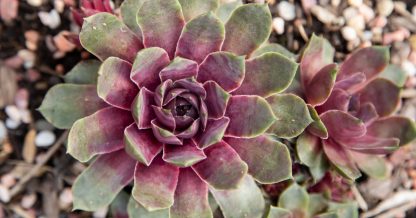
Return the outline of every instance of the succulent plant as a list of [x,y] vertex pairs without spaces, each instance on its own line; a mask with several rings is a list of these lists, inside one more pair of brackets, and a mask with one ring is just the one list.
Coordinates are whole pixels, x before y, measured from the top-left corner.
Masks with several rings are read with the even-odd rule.
[[275,206],[271,206],[267,218],[358,218],[358,208],[356,204],[352,202],[345,203],[341,203],[333,202],[327,199],[324,195],[315,193],[309,194],[305,188],[293,182],[286,190],[282,192],[279,198],[277,207]]
[[110,3],[110,0],[80,0],[80,5],[79,9],[71,8],[72,17],[77,25],[82,26],[83,22],[83,19],[87,17],[100,12],[104,12],[113,13],[113,10]]
[[220,207],[224,217],[261,217],[265,206],[263,197],[255,182],[264,183],[274,183],[291,178],[291,162],[288,149],[276,137],[297,137],[313,121],[304,100],[293,94],[282,94],[294,78],[298,66],[293,60],[260,46],[268,39],[271,28],[271,17],[267,4],[245,4],[233,3],[221,5],[215,0],[126,0],[121,7],[121,19],[109,13],[97,13],[85,19],[79,37],[83,47],[102,61],[101,65],[96,61],[82,62],[64,77],[69,84],[59,84],[48,92],[39,110],[51,123],[60,128],[71,128],[68,141],[68,153],[81,162],[92,161],[88,168],[78,177],[73,186],[74,208],[92,211],[108,205],[124,187],[133,182],[129,211],[130,216],[179,217],[212,217],[212,210],[208,204],[209,191]]
[[297,140],[297,152],[300,159],[304,164],[310,167],[311,172],[318,181],[323,176],[328,165],[326,159],[342,174],[346,177],[354,180],[361,175],[360,170],[375,178],[385,177],[388,172],[384,163],[384,159],[380,157],[393,151],[399,146],[407,144],[416,137],[416,130],[414,122],[404,117],[392,115],[400,104],[400,87],[389,79],[387,75],[379,76],[390,60],[388,48],[375,46],[360,49],[349,56],[339,67],[333,63],[334,50],[326,39],[313,36],[302,54],[300,64],[300,82],[304,98],[307,103],[314,121]]

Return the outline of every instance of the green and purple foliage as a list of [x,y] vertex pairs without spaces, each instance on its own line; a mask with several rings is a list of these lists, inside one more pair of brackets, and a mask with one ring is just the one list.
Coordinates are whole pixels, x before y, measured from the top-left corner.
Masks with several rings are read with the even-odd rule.
[[361,49],[351,54],[339,67],[333,63],[334,50],[326,39],[313,36],[302,54],[300,64],[300,80],[302,91],[314,121],[297,140],[297,150],[298,156],[302,162],[309,167],[312,174],[316,180],[321,179],[328,167],[327,160],[344,176],[353,180],[361,175],[360,170],[371,176],[379,178],[385,177],[388,171],[381,155],[389,154],[400,146],[407,144],[416,137],[416,129],[413,121],[404,117],[392,116],[400,104],[400,89],[398,84],[379,75],[389,63],[389,53],[388,48],[375,46]]
[[266,184],[275,183],[292,178],[289,150],[275,137],[297,137],[313,120],[304,101],[294,94],[280,94],[289,87],[299,66],[294,61],[278,53],[259,48],[268,38],[271,30],[271,16],[267,4],[251,4],[243,5],[236,3],[220,5],[217,0],[126,0],[121,7],[121,19],[109,13],[97,13],[85,18],[79,38],[82,46],[102,61],[83,61],[65,76],[67,84],[56,85],[47,94],[40,110],[47,119],[58,128],[70,129],[67,152],[81,162],[92,162],[73,184],[74,209],[93,211],[108,205],[124,187],[133,184],[128,210],[131,217],[181,217],[213,217],[213,212],[208,201],[210,191],[225,217],[262,217],[266,205],[256,182]]

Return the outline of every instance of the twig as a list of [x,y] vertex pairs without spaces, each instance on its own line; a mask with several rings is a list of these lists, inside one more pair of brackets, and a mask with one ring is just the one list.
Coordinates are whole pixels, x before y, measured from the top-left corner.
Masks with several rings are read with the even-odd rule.
[[389,218],[394,217],[399,214],[407,211],[416,207],[416,201],[413,201],[396,208],[390,210],[384,213],[377,216],[377,218]]
[[354,184],[351,188],[351,190],[359,206],[363,211],[367,211],[368,209],[368,205],[362,196],[360,192]]
[[58,139],[53,146],[49,148],[49,149],[43,158],[21,179],[19,181],[10,191],[10,194],[11,198],[20,192],[25,184],[37,174],[38,172],[49,160],[59,149],[61,145],[62,145],[68,134],[68,131],[65,131]]
[[401,191],[394,194],[394,195],[383,201],[373,209],[362,214],[361,217],[362,218],[372,217],[385,211],[391,210],[394,208],[400,207],[409,203],[410,202],[416,202],[416,191],[404,190],[406,191]]

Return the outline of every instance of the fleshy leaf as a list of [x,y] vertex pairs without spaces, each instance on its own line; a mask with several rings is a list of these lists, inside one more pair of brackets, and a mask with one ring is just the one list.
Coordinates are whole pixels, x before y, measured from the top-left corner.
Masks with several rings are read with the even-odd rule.
[[[210,53],[214,52],[219,51],[224,40],[225,34],[224,30],[224,26],[218,18],[212,13],[208,13],[197,17],[189,21],[184,28],[178,42],[176,53],[175,55],[194,60],[200,64]],[[194,0],[181,0],[184,1],[196,1]],[[204,2],[209,2],[206,0],[204,0]]]
[[266,99],[268,103],[269,103],[276,118],[274,123],[272,125],[266,132],[277,135],[279,137],[289,138],[297,136],[302,133],[307,126],[313,121],[309,113],[308,107],[302,99],[297,96],[293,94],[276,94],[271,96]]
[[154,0],[150,1],[145,1],[139,10],[137,16],[137,21],[143,33],[143,44],[147,47],[159,47],[164,49],[168,53],[170,58],[173,59],[175,52],[178,40],[185,23],[180,4],[177,0]]
[[382,157],[374,155],[369,155],[361,153],[356,152],[352,152],[351,156],[357,164],[358,168],[371,177],[377,179],[384,179],[388,178],[389,174],[388,165],[387,167],[386,159]]
[[314,120],[307,128],[308,131],[313,134],[319,137],[324,139],[328,138],[328,134],[327,130],[325,126],[321,120],[319,116],[319,115],[315,109],[315,108],[310,105],[307,105],[312,119]]
[[227,128],[230,121],[231,120],[227,117],[223,117],[221,118],[216,120],[212,119],[208,120],[206,129],[194,138],[194,139],[197,143],[198,147],[202,149],[208,147],[221,141]]
[[[109,13],[98,13],[84,19],[84,22],[79,36],[82,46],[101,60],[104,60],[111,56],[118,57],[124,60],[131,62],[133,61],[136,54],[139,50],[143,48],[143,45],[139,38],[124,24],[115,16]],[[118,46],[108,46],[116,44]]]
[[371,103],[365,103],[362,105],[360,105],[360,107],[355,116],[360,119],[367,125],[371,124],[371,123],[379,118],[379,117],[375,108],[373,104]]
[[111,216],[115,218],[128,218],[128,215],[126,209],[128,204],[129,198],[129,194],[123,191],[121,191],[116,197],[113,201],[110,206]]
[[337,79],[337,81],[341,80],[355,73],[362,72],[366,75],[367,81],[369,81],[383,71],[387,65],[390,59],[389,52],[389,47],[373,46],[371,47],[363,48],[353,53],[348,59],[344,61],[340,68]]
[[328,211],[335,212],[336,212],[339,218],[358,218],[358,208],[357,203],[353,202],[349,203],[343,203],[329,202]]
[[[89,160],[94,156],[98,154],[106,154],[120,149],[124,147],[123,137],[125,128],[133,122],[130,113],[126,111],[111,107],[108,107],[100,110],[89,116],[81,119],[75,122],[69,133],[67,152],[72,156],[81,162],[85,162]],[[115,117],[118,119],[111,119]]]
[[328,158],[339,172],[344,176],[352,180],[358,179],[361,175],[361,174],[354,163],[353,164],[352,159],[350,155],[345,149],[335,142],[334,142],[330,140],[322,140],[323,142],[323,146],[325,153]]
[[328,200],[327,196],[323,193],[309,193],[309,203],[308,214],[314,218],[338,218],[337,216],[333,217],[333,216],[326,217],[328,216],[317,216],[319,217],[312,216],[318,214],[326,210],[328,205],[329,200]]
[[319,181],[324,176],[327,169],[328,169],[328,165],[327,161],[324,156],[324,152],[322,147],[320,138],[310,134],[307,132],[303,132],[298,138],[296,142],[296,153],[300,160],[302,164],[304,164],[310,168],[310,171],[316,181]]
[[371,102],[375,107],[379,116],[382,117],[387,116],[393,113],[397,109],[400,104],[400,88],[398,87],[392,82],[386,79],[381,78],[377,78],[372,81],[368,84],[359,92],[361,105],[366,102]]
[[218,8],[219,2],[218,0],[179,0],[180,3],[182,7],[182,11],[184,15],[186,21],[189,21],[202,14],[204,14],[208,12],[216,10]]
[[374,122],[369,126],[367,127],[367,131],[368,135],[376,136],[377,137],[389,138],[391,137],[400,139],[400,146],[408,144],[416,138],[416,127],[415,122],[405,117],[395,116],[390,117],[383,118]]
[[163,155],[163,160],[164,160],[169,163],[173,164],[180,167],[187,167],[191,166],[200,161],[206,158],[206,156],[202,150],[198,149],[194,143],[190,140],[184,141],[184,145],[180,146],[174,145],[166,145],[164,146]]
[[163,144],[158,141],[153,135],[153,132],[149,129],[143,130],[139,130],[135,124],[131,124],[131,125],[127,127],[124,131],[124,135],[125,149],[127,153],[135,159],[144,164],[149,166],[152,161],[156,156],[162,150]]
[[152,107],[157,118],[158,122],[159,122],[166,127],[170,129],[175,129],[176,127],[175,120],[171,110],[167,109],[166,109],[152,105]]
[[175,81],[173,85],[173,87],[181,87],[187,89],[193,93],[194,93],[203,98],[204,100],[206,96],[206,91],[203,86],[203,85],[199,83],[193,78],[186,78],[188,79],[183,79]]
[[406,81],[407,77],[407,73],[399,66],[392,64],[391,64],[387,66],[379,75],[380,78],[384,78],[389,80],[396,84],[396,86],[401,87],[403,87]]
[[194,120],[194,122],[186,129],[176,133],[176,136],[181,138],[184,139],[189,139],[194,137],[198,131],[200,127],[201,122],[199,117],[198,119]]
[[233,93],[243,95],[257,95],[265,97],[284,91],[288,87],[292,81],[296,73],[298,66],[295,62],[289,59],[278,53],[269,52],[263,55],[250,60],[246,61],[246,65],[245,76],[244,80],[240,87]]
[[249,138],[258,136],[262,134],[274,123],[276,119],[270,106],[264,98],[257,96],[232,96],[229,101],[228,108],[227,106],[226,116],[230,118],[230,122],[228,127],[226,131],[226,136],[242,137]]
[[220,20],[224,23],[226,23],[229,18],[231,14],[235,9],[243,4],[241,0],[234,0],[236,1],[227,2],[220,4],[220,5],[216,11],[216,13]]
[[72,68],[64,77],[65,83],[84,84],[95,84],[97,83],[98,71],[101,64],[101,62],[97,60],[85,60],[81,61]]
[[134,186],[132,191],[132,195],[136,201],[142,205],[149,211],[154,211],[171,207],[173,204],[174,199],[174,195],[178,180],[179,172],[179,168],[163,161],[160,156],[154,160],[150,166],[146,166],[140,163],[137,163],[134,176]]
[[332,110],[324,113],[320,116],[322,121],[325,125],[328,131],[330,138],[334,138],[334,139],[339,141],[346,140],[363,136],[366,132],[366,127],[364,123],[359,119],[343,111]]
[[122,149],[108,154],[100,155],[76,180],[72,188],[74,201],[74,210],[79,209],[89,211],[95,211],[109,205],[111,202],[122,189],[124,186],[128,185],[133,178],[133,176],[135,161],[128,156]]
[[180,171],[178,184],[175,193],[174,205],[170,209],[170,218],[191,218],[195,217],[202,218],[212,218],[213,216],[208,200],[208,188],[207,184],[200,179],[193,171],[191,168],[181,168]]
[[169,79],[173,80],[174,81],[191,77],[196,77],[198,69],[198,64],[194,61],[187,59],[179,57],[175,57],[175,59],[166,67],[162,70],[161,70],[159,74],[161,81],[165,81]]
[[[58,84],[50,89],[47,93],[41,105],[38,109],[48,121],[58,128],[63,129],[69,129],[75,121],[86,116],[90,115],[96,111],[107,106],[109,106],[97,96],[96,85],[87,85],[65,84]],[[76,107],[73,105],[79,105]]]
[[306,215],[309,206],[309,202],[310,200],[307,192],[305,188],[300,186],[296,183],[294,183],[288,187],[280,196],[278,202],[278,206],[282,208],[284,208],[290,211],[294,214],[299,215],[294,217],[302,217]]
[[365,135],[361,137],[345,139],[339,142],[340,144],[349,149],[352,150],[359,152],[370,154],[386,154],[390,153],[398,148],[399,142],[400,141],[396,138],[379,138],[371,136]]
[[183,144],[182,140],[177,137],[172,131],[165,128],[155,119],[151,121],[152,130],[154,135],[157,139],[157,140],[161,142],[161,143],[175,145],[181,145]]
[[329,97],[331,93],[335,83],[337,70],[336,68],[336,64],[330,64],[321,69],[306,85],[305,89],[305,93],[307,100],[307,102],[313,106],[320,105],[326,101]]
[[139,24],[137,23],[136,16],[140,8],[145,0],[124,0],[120,7],[120,14],[123,21],[142,41],[142,33]]
[[225,26],[226,34],[222,50],[232,52],[238,55],[249,55],[260,46],[263,42],[267,40],[271,31],[271,15],[267,4],[248,4],[240,6],[234,10],[230,17]]
[[336,82],[335,87],[335,88],[339,89],[348,90],[353,90],[358,88],[361,84],[361,87],[366,80],[366,76],[365,74],[361,72],[357,72],[343,79]]
[[207,93],[207,98],[206,96],[205,102],[207,106],[208,114],[209,118],[213,118],[216,119],[223,117],[225,113],[228,101],[230,97],[230,95],[215,82],[213,81],[208,81],[204,83],[204,87]]
[[268,218],[293,218],[292,212],[286,209],[272,206],[271,205],[269,213],[267,217]]
[[154,112],[151,106],[153,104],[154,100],[154,93],[153,93],[146,88],[141,88],[137,96],[135,98],[131,106],[132,107],[131,109],[133,117],[139,129],[144,129],[151,128],[151,121],[155,116]]
[[234,151],[232,147],[225,142],[222,141],[203,150],[207,158],[192,166],[192,167],[199,176],[202,179],[208,183],[208,184],[216,189],[224,190],[225,189],[233,189],[237,188],[242,179],[247,172],[247,166],[240,158],[238,154]]
[[248,171],[259,183],[266,184],[276,183],[292,178],[292,163],[290,157],[289,151],[284,144],[272,139],[270,136],[262,135],[255,138],[248,139],[238,138],[226,138],[225,141],[230,144],[232,148],[236,151],[241,158],[248,166]]
[[130,77],[140,88],[145,87],[149,89],[149,90],[153,90],[160,84],[159,73],[162,69],[168,65],[170,61],[167,53],[163,49],[155,47],[151,47],[153,48],[148,48],[144,49],[137,53],[132,67],[132,71]]
[[262,46],[253,52],[250,58],[254,58],[262,55],[266,53],[271,52],[278,53],[292,60],[294,60],[296,56],[296,55],[287,50],[285,47],[279,44],[275,43],[264,43]]
[[131,196],[129,201],[127,209],[129,216],[129,217],[140,218],[169,218],[169,209],[163,209],[151,212],[149,211],[141,205]]
[[301,71],[301,79],[304,86],[309,83],[312,79],[321,69],[329,64],[333,63],[333,58],[335,53],[335,49],[331,45],[325,38],[319,37],[313,34],[309,41],[307,46],[302,55],[300,67]]
[[352,96],[346,91],[342,89],[334,88],[331,94],[324,104],[320,105],[315,108],[319,113],[322,113],[329,110],[334,110],[347,111],[349,106],[350,102]]
[[129,110],[134,99],[139,90],[136,86],[130,79],[131,64],[123,60],[116,57],[108,57],[102,64],[98,73],[99,75],[97,85],[97,90],[98,96],[111,105],[122,109]]
[[210,186],[210,190],[216,200],[220,206],[222,212],[225,218],[239,218],[244,217],[257,218],[261,218],[264,212],[265,206],[265,202],[262,194],[260,188],[256,184],[252,177],[248,175],[246,175],[237,189],[225,190],[217,190],[211,187]]
[[236,89],[240,86],[244,79],[245,71],[244,57],[239,56],[235,56],[234,54],[226,52],[216,52],[211,54],[201,63],[197,78],[198,81],[203,83],[207,81],[212,80],[216,82],[225,90],[230,92]]

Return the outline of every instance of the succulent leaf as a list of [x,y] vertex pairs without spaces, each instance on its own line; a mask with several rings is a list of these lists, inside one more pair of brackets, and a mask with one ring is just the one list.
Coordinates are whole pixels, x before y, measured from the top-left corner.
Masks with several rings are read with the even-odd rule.
[[249,55],[255,50],[264,42],[268,39],[271,31],[271,15],[267,4],[248,4],[237,7],[233,12],[225,25],[225,30],[226,34],[225,39],[222,50],[232,52],[238,55]]
[[174,145],[170,145],[166,144],[164,145],[163,154],[163,160],[174,165],[181,167],[188,167],[193,165],[207,158],[203,151],[196,147],[195,143],[190,140],[186,140],[182,146]]
[[209,118],[213,118],[216,119],[220,118],[224,116],[229,99],[231,95],[219,86],[216,82],[212,81],[208,81],[204,83],[204,87],[207,93],[207,96],[205,100],[205,104],[207,105],[208,115]]
[[168,208],[172,206],[174,201],[174,197],[175,189],[177,185],[179,174],[179,168],[173,165],[167,163],[163,161],[160,156],[154,160],[150,166],[146,166],[138,162],[135,169],[134,178],[134,186],[132,192],[133,198],[149,211],[154,211]]
[[76,180],[72,188],[74,200],[74,210],[81,209],[79,210],[94,211],[109,205],[111,202],[122,189],[125,186],[131,182],[133,178],[132,172],[134,171],[135,161],[128,156],[123,149],[112,153],[100,155]]
[[220,20],[224,23],[226,23],[232,13],[235,9],[243,4],[242,1],[243,0],[234,0],[236,1],[227,2],[220,4],[216,11],[216,13]]
[[[144,47],[139,38],[124,24],[114,15],[107,13],[98,13],[85,19],[82,29],[79,36],[82,46],[102,61],[112,56],[120,58],[127,61],[132,62],[137,52]],[[118,46],[108,46],[116,43]]]
[[139,91],[137,87],[130,79],[131,64],[119,58],[113,57],[108,57],[103,63],[100,68],[98,72],[99,75],[97,85],[97,92],[99,97],[109,104],[113,106],[121,109],[130,110],[130,107],[135,97],[137,92]]
[[142,39],[142,32],[138,23],[137,22],[136,16],[144,1],[147,1],[145,0],[124,0],[120,7],[120,14],[123,21],[137,36],[141,41]]
[[266,135],[262,135],[255,138],[248,139],[238,138],[226,138],[225,140],[238,154],[241,158],[248,166],[248,172],[259,182],[263,184],[277,183],[292,178],[292,164],[289,151],[285,145],[277,141]]
[[328,132],[325,126],[319,116],[315,108],[310,105],[307,105],[308,107],[309,112],[313,121],[307,128],[307,131],[314,135],[319,137],[323,139],[327,139],[328,137]]
[[332,90],[332,92],[328,99],[326,100],[324,104],[321,105],[316,107],[316,110],[320,113],[331,110],[347,111],[350,104],[350,101],[352,97],[348,92],[342,89],[336,88]]
[[293,218],[293,214],[289,210],[282,208],[271,206],[270,209],[269,213],[267,217],[268,218]]
[[139,90],[139,92],[135,98],[131,106],[131,109],[132,115],[139,129],[144,129],[151,128],[151,126],[152,128],[151,121],[155,116],[154,111],[151,106],[154,101],[154,93],[150,91],[146,88],[145,87]]
[[137,125],[133,123],[124,130],[124,139],[125,149],[128,154],[135,159],[147,166],[149,166],[153,160],[156,156],[158,154],[162,151],[163,144],[156,139],[153,135],[153,133],[150,129],[140,130],[138,129]]
[[276,119],[271,107],[264,98],[257,96],[247,96],[245,95],[241,96],[237,95],[231,97],[227,107],[226,116],[230,118],[230,122],[225,134],[226,136],[250,138],[258,136],[262,134],[274,123]]
[[153,0],[143,2],[143,3],[137,14],[137,21],[143,33],[143,43],[146,48],[151,47],[159,47],[164,49],[169,55],[170,59],[174,58],[177,43],[185,23],[185,21],[182,12],[181,6],[178,0]]
[[189,21],[196,17],[200,16],[199,15],[207,13],[211,11],[215,11],[218,8],[219,4],[219,0],[179,0],[180,3],[182,7],[182,11],[184,15],[186,21]]
[[169,209],[163,209],[155,211],[150,212],[136,201],[133,197],[130,197],[127,209],[129,217],[140,218],[169,218]]
[[196,142],[199,148],[203,149],[215,144],[221,141],[224,135],[230,121],[231,120],[227,117],[223,117],[219,119],[209,119],[207,123],[207,126],[204,132],[197,135],[194,139]]
[[335,139],[339,141],[349,140],[352,138],[357,138],[363,136],[366,132],[366,127],[364,123],[359,119],[345,112],[336,110],[330,110],[320,115],[322,121],[325,125],[328,131],[330,137]]
[[395,86],[402,87],[406,84],[405,83],[407,78],[407,73],[399,66],[393,64],[389,64],[378,76],[378,77],[387,79],[391,81],[397,85]]
[[380,179],[386,179],[390,176],[390,172],[385,158],[379,156],[366,154],[357,152],[352,152],[351,156],[357,164],[358,168],[366,174],[373,178]]
[[187,59],[179,57],[175,57],[175,59],[166,67],[161,70],[159,74],[161,81],[171,80],[174,81],[182,79],[190,78],[191,77],[196,77],[198,69],[198,65],[199,64],[194,61]]
[[297,184],[298,183],[294,183],[288,187],[280,196],[278,202],[278,206],[282,208],[284,208],[292,212],[293,215],[294,213],[297,218],[299,214],[299,217],[305,216],[307,213],[310,201],[309,196],[305,188],[302,187]]
[[130,196],[129,194],[123,191],[121,191],[116,197],[111,204],[110,207],[111,216],[113,217],[120,218],[128,218],[128,214],[126,209],[127,207]]
[[254,58],[270,52],[278,53],[282,55],[291,60],[295,60],[296,56],[296,55],[292,53],[284,47],[282,45],[275,43],[264,43],[261,47],[256,50],[251,54],[250,58]]
[[[58,84],[50,89],[46,95],[41,105],[38,109],[48,121],[58,128],[63,129],[69,129],[75,121],[83,117],[90,115],[98,110],[108,106],[105,102],[100,99],[97,94],[95,85],[87,85],[65,84]],[[76,107],[73,105],[79,105]]]
[[329,205],[328,211],[331,211],[336,212],[339,218],[358,218],[358,207],[356,203],[351,203],[353,202],[347,203],[340,203],[330,202]]
[[253,179],[248,175],[246,175],[237,189],[225,190],[217,190],[211,187],[210,186],[210,190],[213,195],[215,199],[218,203],[225,218],[239,218],[243,217],[258,218],[262,217],[265,207],[265,202],[263,197],[261,191]]
[[412,141],[416,138],[416,127],[415,123],[411,120],[407,118],[398,116],[393,116],[389,117],[383,118],[374,122],[369,126],[367,128],[368,135],[371,135],[377,137],[388,138],[392,137],[393,138],[398,138],[400,141],[400,146],[406,145]]
[[189,21],[185,26],[179,39],[176,52],[176,55],[186,58],[194,60],[200,64],[210,53],[214,52],[219,51],[224,40],[225,34],[224,26],[222,22],[211,12],[206,14],[201,15]]
[[[91,115],[81,119],[75,122],[69,133],[67,152],[72,156],[81,162],[85,162],[89,160],[94,156],[98,154],[106,154],[120,149],[124,147],[123,137],[124,133],[124,128],[132,123],[133,121],[129,112],[112,107],[108,107],[103,109],[102,109]],[[117,119],[108,119],[111,117],[117,117]]]
[[85,60],[81,61],[77,64],[66,74],[65,73],[64,79],[66,83],[83,84],[95,84],[97,83],[98,73],[99,68],[101,64],[98,60]]
[[[285,90],[290,84],[295,76],[298,65],[294,62],[289,59],[278,53],[270,52],[262,55],[253,59],[246,61],[245,73],[245,77],[241,86],[233,93],[239,95],[258,95],[263,97],[267,97],[271,95],[279,93]],[[280,78],[277,81],[276,78]]]
[[322,179],[325,173],[328,168],[328,163],[323,150],[320,138],[317,137],[305,131],[298,138],[296,142],[296,153],[300,160],[302,164],[308,166],[311,173],[315,181]]
[[307,102],[313,106],[320,105],[324,103],[329,97],[335,84],[337,70],[336,68],[336,64],[330,64],[321,69],[306,85],[305,89],[308,90],[305,94],[307,99]]
[[178,184],[176,188],[174,200],[174,205],[170,209],[170,218],[190,218],[194,217],[205,218],[212,218],[213,216],[211,209],[208,202],[208,185],[204,182],[195,174],[191,168],[180,168],[179,179]]
[[299,97],[295,95],[291,94],[276,94],[271,96],[266,99],[268,103],[269,103],[276,118],[275,122],[271,126],[266,132],[279,136],[277,137],[290,138],[295,137],[302,133],[307,126],[313,121],[309,113],[308,107],[303,100]]

